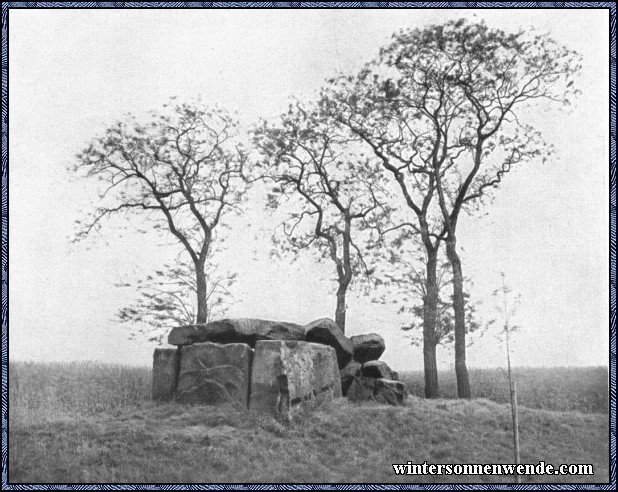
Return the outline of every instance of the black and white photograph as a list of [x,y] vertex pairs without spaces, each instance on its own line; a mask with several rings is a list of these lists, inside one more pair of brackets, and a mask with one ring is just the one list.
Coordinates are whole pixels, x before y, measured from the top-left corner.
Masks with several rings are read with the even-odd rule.
[[615,384],[615,132],[615,113],[615,3],[590,2],[573,7],[425,7],[357,2],[309,9],[311,3],[190,3],[185,9],[149,3],[136,8],[82,2],[68,6],[2,5],[3,95],[3,390],[3,487],[93,484],[134,486],[163,484],[170,490],[186,485],[372,484],[454,486],[458,484],[577,485],[609,490],[615,486]]

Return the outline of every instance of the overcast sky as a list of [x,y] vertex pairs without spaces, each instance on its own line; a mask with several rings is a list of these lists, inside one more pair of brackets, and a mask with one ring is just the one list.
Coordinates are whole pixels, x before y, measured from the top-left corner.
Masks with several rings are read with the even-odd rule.
[[[150,273],[178,253],[178,246],[158,246],[152,235],[122,235],[112,222],[87,243],[72,245],[69,240],[74,231],[74,221],[95,204],[95,189],[89,181],[74,179],[67,167],[88,140],[129,111],[138,114],[160,107],[170,96],[189,99],[200,94],[205,102],[236,110],[246,128],[260,117],[272,117],[285,110],[290,96],[311,97],[326,78],[340,72],[354,72],[373,56],[395,30],[462,17],[484,19],[489,26],[510,30],[535,26],[583,55],[582,94],[571,111],[540,114],[536,123],[559,152],[551,163],[525,166],[508,175],[485,216],[462,218],[458,238],[465,257],[464,270],[476,282],[473,296],[484,300],[483,312],[493,315],[490,293],[497,287],[501,270],[522,300],[517,321],[522,327],[515,344],[515,365],[608,365],[608,14],[607,10],[399,10],[126,10],[10,9],[9,14],[10,153],[9,182],[10,203],[9,352],[11,360],[93,360],[150,365],[153,346],[142,340],[128,341],[128,328],[113,321],[115,311],[133,300],[133,292],[114,287],[114,283]],[[267,253],[270,246],[260,229],[273,227],[256,207],[235,221],[220,261],[240,274],[229,316],[276,319],[305,323],[324,316],[334,317],[335,297],[331,271],[307,258],[293,264],[272,262]],[[351,296],[348,311],[348,334],[379,332],[388,342],[384,358],[395,370],[422,368],[422,351],[408,345],[391,310]],[[492,335],[486,336],[468,351],[469,366],[503,365],[504,356]],[[441,350],[440,364],[449,367],[452,356]]]

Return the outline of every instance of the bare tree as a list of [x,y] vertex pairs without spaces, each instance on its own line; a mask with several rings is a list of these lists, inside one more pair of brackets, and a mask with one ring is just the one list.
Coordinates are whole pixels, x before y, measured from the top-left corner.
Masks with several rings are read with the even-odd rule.
[[208,318],[208,276],[205,270],[216,228],[220,226],[223,215],[232,209],[237,211],[245,190],[246,183],[242,178],[246,155],[237,141],[237,123],[224,110],[204,108],[200,103],[171,105],[161,112],[152,114],[148,122],[140,123],[133,116],[108,128],[102,136],[96,138],[79,155],[75,170],[103,182],[99,205],[75,235],[78,240],[99,229],[103,220],[115,214],[136,213],[153,220],[153,228],[162,228],[173,235],[189,256],[195,277],[195,289],[197,309],[196,321],[203,324]]
[[[161,269],[134,282],[122,282],[115,285],[119,287],[137,289],[139,295],[135,302],[118,310],[116,317],[119,322],[130,324],[132,337],[139,334],[148,336],[149,341],[156,341],[160,343],[171,327],[179,325],[197,324],[197,286],[194,265],[183,261],[179,261],[173,264],[165,264]],[[214,318],[223,316],[227,310],[231,294],[229,290],[236,280],[237,274],[218,274],[218,266],[207,260],[205,267],[207,286],[206,292],[207,314],[206,322]]]
[[[519,33],[511,34],[476,23],[461,20],[395,33],[392,43],[382,49],[379,59],[369,65],[355,78],[339,78],[325,94],[337,120],[370,146],[399,185],[406,202],[417,218],[415,225],[431,258],[437,242],[445,240],[447,256],[453,271],[453,304],[455,315],[455,361],[459,398],[470,398],[465,352],[465,304],[462,263],[457,251],[457,227],[462,211],[478,207],[516,164],[545,160],[551,151],[540,135],[526,120],[543,101],[555,101],[568,104],[571,96],[577,93],[573,79],[580,66],[580,58],[577,53],[557,44],[546,35]],[[410,192],[420,188],[435,197],[440,215],[432,215],[434,242],[429,241],[432,235],[425,210]],[[427,266],[427,290],[435,290],[435,277]],[[434,327],[433,315],[423,321]],[[430,311],[435,308],[435,294],[429,306]]]
[[425,165],[417,162],[423,148],[425,153],[429,152],[431,141],[428,130],[413,131],[414,117],[391,103],[391,88],[389,83],[378,83],[378,74],[373,74],[371,65],[356,77],[342,77],[330,80],[322,95],[321,106],[323,112],[339,125],[344,135],[349,133],[350,138],[355,137],[366,144],[378,159],[383,169],[378,175],[392,188],[391,193],[399,193],[403,206],[390,215],[390,225],[380,227],[379,234],[382,240],[389,234],[398,234],[403,231],[409,237],[416,235],[420,237],[425,253],[425,271],[426,293],[423,299],[423,343],[425,394],[426,398],[437,398],[439,394],[438,375],[435,343],[439,292],[437,274],[439,249],[444,236],[440,221],[436,219],[439,213],[435,204],[436,186],[435,174]]
[[[423,251],[421,244],[407,252],[408,241],[397,238],[390,242],[388,248],[378,250],[385,258],[376,266],[376,270],[372,277],[372,302],[397,306],[397,314],[405,320],[401,327],[413,346],[422,346],[424,341],[423,332],[423,312],[424,300],[427,294],[425,265],[427,259],[421,254],[415,258],[413,255]],[[432,342],[436,347],[441,345],[450,350],[454,345],[454,323],[453,302],[451,293],[453,279],[450,264],[441,257],[437,268],[438,300],[436,319],[436,328]],[[466,299],[466,329],[468,334],[483,334],[495,321],[483,323],[477,312],[479,301],[470,301],[470,289],[472,282],[466,278],[466,289],[464,294]],[[468,346],[474,341],[468,338]]]
[[337,325],[345,332],[346,314],[346,294],[354,278],[360,273],[369,274],[370,270],[363,258],[363,249],[359,239],[362,230],[366,230],[377,215],[385,212],[376,195],[381,192],[378,181],[379,169],[364,155],[354,154],[352,142],[341,139],[325,119],[314,109],[306,109],[299,103],[294,103],[276,126],[265,123],[254,132],[254,141],[264,157],[263,173],[273,184],[269,194],[268,207],[276,209],[287,203],[290,212],[273,238],[283,250],[296,254],[308,248],[316,249],[322,257],[332,261],[335,268],[337,285],[335,319]]
[[501,315],[503,322],[502,329],[497,337],[504,343],[507,362],[507,369],[506,373],[509,384],[510,401],[512,413],[513,434],[514,456],[516,465],[520,463],[519,430],[517,402],[517,392],[516,382],[512,373],[511,358],[511,346],[513,334],[517,332],[520,327],[514,324],[513,321],[521,301],[521,295],[514,295],[512,289],[507,285],[505,273],[501,271],[501,287],[495,290],[493,294],[497,302],[497,309]]

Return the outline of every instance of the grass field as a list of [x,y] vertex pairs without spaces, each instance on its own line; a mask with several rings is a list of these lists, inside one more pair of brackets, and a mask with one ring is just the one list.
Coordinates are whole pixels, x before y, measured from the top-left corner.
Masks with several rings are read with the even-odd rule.
[[[512,476],[395,476],[392,463],[512,463],[510,406],[484,398],[468,401],[442,399],[429,401],[411,395],[406,406],[398,408],[369,404],[354,405],[342,399],[287,426],[268,416],[219,408],[150,402],[150,369],[89,364],[53,364],[11,363],[9,378],[9,436],[8,477],[10,483],[185,483],[265,482],[270,483],[380,483],[513,482]],[[577,392],[602,386],[602,370],[581,369],[569,376],[589,383],[562,386],[561,400],[577,400],[580,411],[548,411],[543,388],[554,387],[552,369],[535,373],[539,400],[526,396],[528,407],[520,407],[522,463],[594,464],[594,477],[552,476],[522,477],[522,482],[608,482],[608,417],[599,404],[587,404],[591,396]],[[492,376],[482,377],[476,371],[471,379],[475,391],[488,391],[499,400],[501,393],[496,387],[491,391]],[[413,393],[417,393],[415,374],[405,374]],[[570,370],[560,370],[561,377],[567,377]],[[445,376],[441,387],[448,392]],[[589,379],[598,375],[599,381]]]
[[[575,411],[587,413],[609,413],[609,404],[608,373],[605,367],[563,368],[515,368],[513,372],[517,385],[518,401],[520,405],[540,409],[562,411]],[[469,370],[470,382],[474,398],[483,398],[500,403],[509,403],[509,387],[506,375],[501,369],[473,369]],[[420,397],[424,396],[424,377],[422,371],[400,373],[401,379],[406,382],[409,392]],[[445,398],[456,398],[457,392],[455,375],[453,371],[439,373],[440,394]]]

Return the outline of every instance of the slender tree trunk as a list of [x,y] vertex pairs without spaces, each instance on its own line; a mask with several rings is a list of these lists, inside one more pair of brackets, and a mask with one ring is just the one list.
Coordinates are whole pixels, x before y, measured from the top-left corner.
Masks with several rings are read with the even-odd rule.
[[347,286],[340,283],[337,292],[337,302],[335,316],[335,322],[340,329],[345,333],[346,311],[346,296]]
[[196,323],[200,324],[208,321],[207,291],[207,281],[203,263],[199,262],[195,265],[196,275],[197,299],[197,316]]
[[457,384],[458,397],[470,399],[471,396],[468,373],[466,365],[466,349],[465,302],[463,288],[463,276],[461,262],[456,249],[456,238],[453,236],[448,236],[446,249],[448,258],[452,268],[453,278],[453,306],[455,317],[455,365]]
[[437,309],[439,293],[437,279],[437,262],[438,248],[427,249],[426,280],[426,294],[423,304],[424,311],[423,322],[423,352],[424,360],[425,398],[437,398],[439,394],[438,376],[436,356],[436,344],[435,337],[437,317]]
[[337,292],[337,303],[335,317],[335,321],[338,327],[345,333],[346,315],[346,293],[352,279],[351,252],[350,253],[351,239],[351,225],[352,219],[348,212],[345,217],[345,227],[343,237],[342,253],[343,257],[341,262],[337,264],[338,282],[339,284]]

